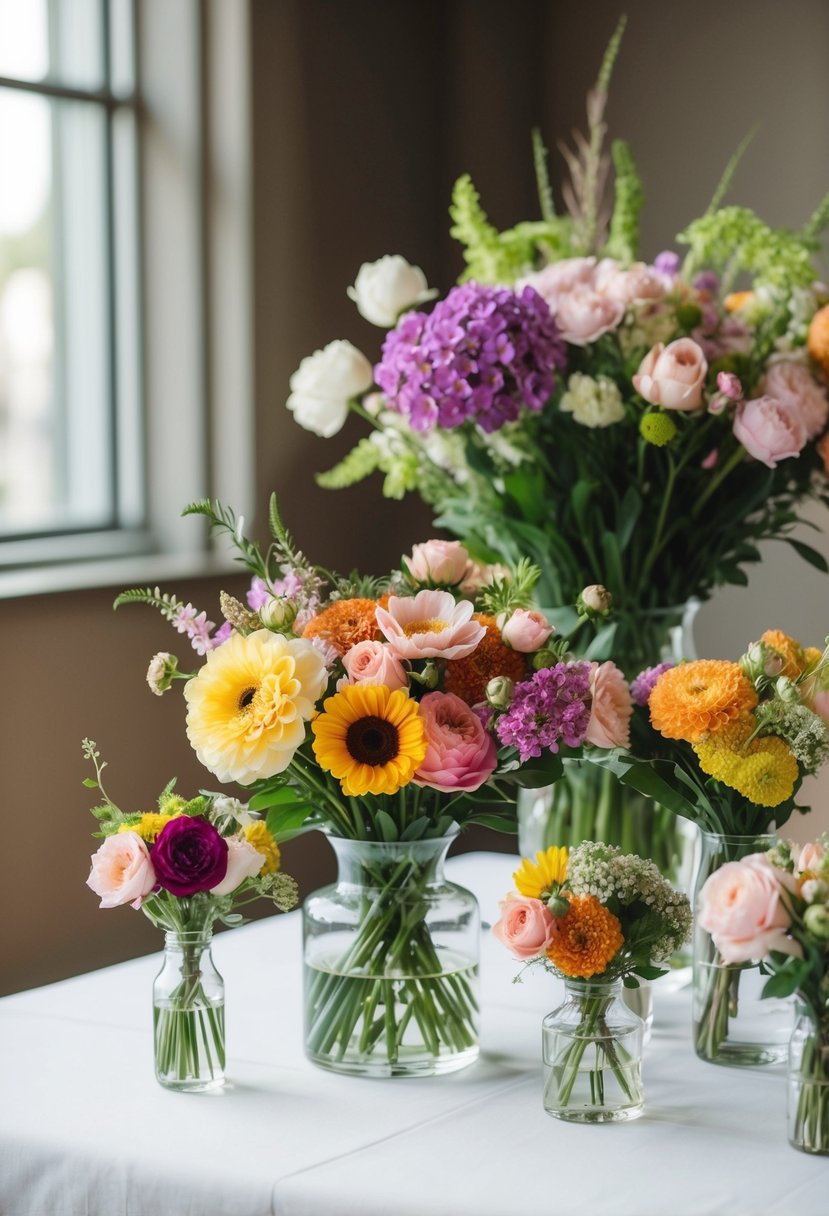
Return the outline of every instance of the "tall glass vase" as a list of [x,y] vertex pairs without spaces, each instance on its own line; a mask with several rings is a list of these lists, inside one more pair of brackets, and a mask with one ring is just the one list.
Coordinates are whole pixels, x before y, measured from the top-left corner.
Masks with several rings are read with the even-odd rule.
[[[723,961],[709,933],[697,921],[694,926],[693,949],[693,1039],[697,1055],[706,1062],[740,1067],[776,1063],[786,1059],[793,1018],[793,1005],[790,999],[761,999],[762,989],[768,977],[762,974],[757,964],[728,964]],[[724,835],[702,832],[701,852],[693,905],[697,907],[700,890],[709,876],[722,865],[771,848],[777,838],[772,834],[746,836]]]
[[224,982],[213,962],[211,951],[212,931],[167,932],[161,969],[155,979],[153,989],[155,1070],[158,1083],[169,1089],[192,1092],[218,1088],[224,1084],[225,1053]]
[[330,836],[338,864],[337,882],[309,896],[304,905],[305,1052],[315,1064],[335,1072],[374,1077],[429,1075],[454,1071],[472,1063],[478,1056],[478,994],[479,912],[474,895],[444,878],[444,859],[454,836],[410,842],[387,843],[358,841]]
[[829,1155],[829,1014],[818,1015],[804,1005],[799,1005],[798,1015],[789,1045],[788,1062],[788,1138],[793,1147],[810,1154]]

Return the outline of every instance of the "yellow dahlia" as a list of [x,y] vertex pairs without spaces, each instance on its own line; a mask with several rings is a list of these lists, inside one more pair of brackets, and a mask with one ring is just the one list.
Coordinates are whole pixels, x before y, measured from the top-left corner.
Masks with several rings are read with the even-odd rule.
[[554,885],[563,883],[567,875],[568,851],[567,847],[550,846],[546,851],[537,853],[535,862],[528,859],[522,859],[520,867],[513,874],[514,884],[521,895],[531,898],[539,898]]
[[327,642],[342,656],[358,643],[375,639],[378,635],[377,623],[375,617],[377,602],[369,599],[354,598],[334,602],[311,620],[305,627],[302,635],[307,638],[317,637]]
[[487,684],[494,677],[505,676],[517,683],[528,676],[528,663],[525,655],[505,645],[495,618],[489,615],[476,613],[471,617],[486,629],[485,633],[471,654],[449,662],[444,675],[444,690],[458,696],[471,706],[484,701]]
[[760,640],[775,651],[783,661],[783,666],[779,674],[795,679],[802,673],[806,665],[803,647],[795,640],[781,630],[766,630],[762,635]]
[[314,754],[321,767],[340,781],[343,792],[348,796],[371,794],[392,794],[410,782],[424,759],[428,747],[423,720],[417,703],[402,688],[392,691],[384,685],[357,684],[344,686],[340,692],[325,700],[323,710],[312,722]]
[[737,663],[723,660],[699,660],[681,664],[664,672],[656,682],[648,702],[652,726],[665,737],[696,743],[754,708],[757,704],[757,692]]
[[286,637],[263,629],[246,636],[236,633],[209,654],[205,665],[185,686],[188,737],[201,762],[222,781],[247,784],[285,770],[305,737],[305,724],[311,717],[329,678],[321,655],[309,641]]
[[566,976],[586,978],[603,973],[623,945],[624,940],[619,919],[593,895],[571,895],[569,899],[570,906],[566,915],[556,921],[557,931],[554,941],[547,951],[547,956],[557,969]]
[[281,862],[280,848],[274,837],[263,820],[257,820],[244,827],[244,838],[264,857],[265,861],[259,873],[259,877],[279,871]]
[[775,807],[791,796],[799,774],[798,764],[788,745],[777,736],[767,736],[746,741],[751,730],[751,718],[727,728],[694,746],[702,771],[742,794],[749,802],[768,807]]
[[132,831],[138,835],[148,844],[153,843],[163,828],[171,820],[180,816],[180,812],[169,814],[154,812],[142,813],[140,820],[136,823],[126,823],[121,825],[117,831],[122,832]]

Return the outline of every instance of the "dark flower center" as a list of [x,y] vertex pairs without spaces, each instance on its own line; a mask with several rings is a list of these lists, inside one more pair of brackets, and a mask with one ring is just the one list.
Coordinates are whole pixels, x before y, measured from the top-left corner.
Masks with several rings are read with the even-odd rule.
[[239,698],[238,704],[239,710],[246,710],[251,704],[255,697],[257,689],[252,686],[243,691]]
[[396,727],[385,719],[372,715],[368,715],[357,720],[349,726],[346,736],[346,746],[350,755],[355,762],[374,766],[383,765],[396,758],[400,751],[398,731]]

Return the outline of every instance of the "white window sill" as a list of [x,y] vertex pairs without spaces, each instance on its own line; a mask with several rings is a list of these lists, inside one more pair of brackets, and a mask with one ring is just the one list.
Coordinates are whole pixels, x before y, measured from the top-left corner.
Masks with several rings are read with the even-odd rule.
[[119,591],[134,587],[159,585],[182,579],[216,577],[224,575],[241,575],[243,568],[228,555],[199,554],[145,554],[102,560],[71,563],[0,572],[0,600],[109,587]]

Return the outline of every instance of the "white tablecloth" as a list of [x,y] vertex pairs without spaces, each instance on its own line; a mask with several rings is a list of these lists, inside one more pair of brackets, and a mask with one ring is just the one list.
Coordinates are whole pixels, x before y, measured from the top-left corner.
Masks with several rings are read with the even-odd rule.
[[[153,1077],[150,993],[159,958],[142,959],[0,1000],[0,1215],[5,1216],[435,1216],[720,1216],[825,1216],[829,1209],[829,1161],[796,1152],[786,1144],[784,1068],[733,1070],[704,1065],[692,1053],[689,1036],[689,992],[655,986],[655,1028],[645,1063],[646,1113],[630,1124],[592,1126],[569,1125],[546,1116],[541,1104],[540,1021],[558,1003],[559,989],[547,975],[528,973],[522,985],[510,983],[518,966],[487,932],[482,946],[482,1060],[463,1072],[442,1078],[378,1081],[340,1077],[318,1070],[305,1060],[302,1049],[300,986],[300,916],[294,912],[218,936],[213,955],[226,981],[229,1085],[217,1094],[179,1095],[160,1089]],[[485,920],[493,920],[516,860],[505,855],[471,854],[449,861],[451,877],[477,892]]]

